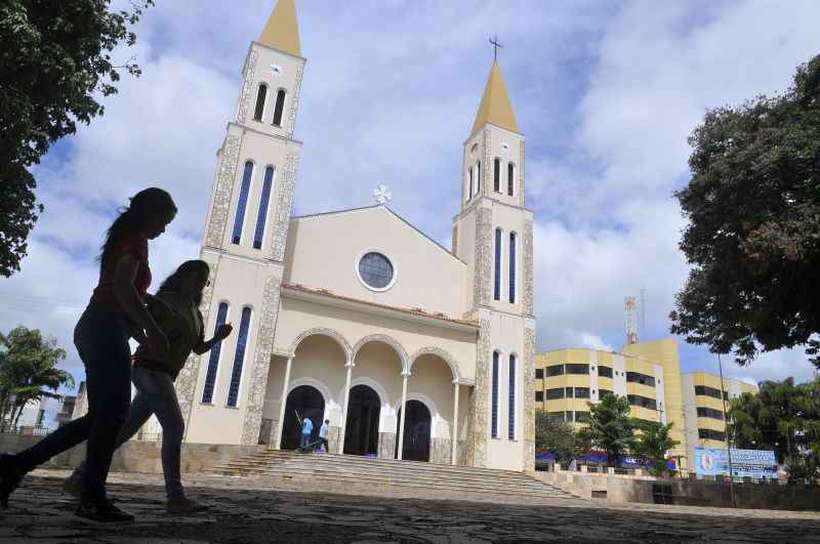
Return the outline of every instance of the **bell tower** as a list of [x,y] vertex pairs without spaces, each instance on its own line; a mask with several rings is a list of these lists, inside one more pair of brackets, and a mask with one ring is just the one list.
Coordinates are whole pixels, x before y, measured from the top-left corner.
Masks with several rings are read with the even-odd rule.
[[[524,173],[524,136],[520,133],[498,62],[493,61],[476,116],[463,150],[461,212],[454,218],[453,237],[453,252],[468,264],[468,290],[465,294],[470,317],[478,319],[481,326],[476,357],[477,363],[473,411],[474,436],[468,448],[472,465],[533,471],[534,459],[534,415],[533,410],[534,380],[535,326],[533,314],[533,297],[532,212],[525,208]],[[517,460],[515,466],[509,466],[509,459]],[[491,40],[496,48],[501,45]]]

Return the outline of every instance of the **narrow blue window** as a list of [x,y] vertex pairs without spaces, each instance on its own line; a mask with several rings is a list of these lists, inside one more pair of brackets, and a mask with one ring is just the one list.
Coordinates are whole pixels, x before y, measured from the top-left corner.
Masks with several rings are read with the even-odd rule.
[[237,405],[239,389],[247,343],[251,314],[251,308],[245,307],[242,311],[239,331],[234,362],[228,394],[227,405],[233,407]]
[[469,186],[468,201],[473,197],[474,193],[473,169],[474,168],[469,168]]
[[285,89],[279,89],[276,97],[274,114],[273,119],[273,125],[277,126],[281,126],[284,105],[286,93]]
[[508,438],[515,441],[516,409],[516,359],[515,355],[510,355],[509,360],[509,388],[508,411]]
[[253,171],[253,163],[249,161],[245,163],[243,176],[236,213],[232,237],[233,244],[240,244],[245,214]]
[[476,175],[477,181],[476,192],[477,194],[481,192],[481,163],[479,160],[476,165]]
[[501,250],[502,236],[501,229],[496,229],[495,234],[495,254],[494,261],[495,265],[494,270],[494,300],[500,300],[501,274]]
[[510,233],[509,242],[510,245],[509,250],[509,303],[515,303],[516,297],[516,233]]
[[256,249],[261,249],[262,245],[269,204],[273,181],[274,171],[274,167],[268,166],[265,171],[265,173],[260,201],[254,237],[253,247]]
[[498,438],[498,407],[499,385],[499,356],[498,352],[493,352],[492,371],[492,386],[491,419],[491,434],[492,438]]
[[[221,350],[221,341],[213,346],[210,352],[209,359],[202,398],[202,402],[208,404],[212,403],[215,384],[218,368]],[[214,333],[226,322],[228,307],[227,303],[223,302],[219,304]]]

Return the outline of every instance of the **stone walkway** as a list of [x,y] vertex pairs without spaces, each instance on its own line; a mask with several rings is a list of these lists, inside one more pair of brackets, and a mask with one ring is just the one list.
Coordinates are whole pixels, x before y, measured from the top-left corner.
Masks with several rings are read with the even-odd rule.
[[172,517],[164,514],[164,493],[156,475],[113,474],[109,491],[123,507],[139,516],[136,523],[115,528],[91,525],[73,516],[74,499],[59,492],[64,472],[38,471],[12,497],[10,510],[0,512],[0,544],[20,543],[198,544],[207,542],[241,544],[280,542],[341,543],[455,543],[478,542],[668,543],[689,542],[820,543],[820,518],[819,514],[645,505],[607,507],[581,501],[555,500],[553,504],[523,505],[356,496],[307,493],[269,489],[254,489],[254,480],[197,478],[189,488],[190,495],[212,506],[206,514],[187,517]]

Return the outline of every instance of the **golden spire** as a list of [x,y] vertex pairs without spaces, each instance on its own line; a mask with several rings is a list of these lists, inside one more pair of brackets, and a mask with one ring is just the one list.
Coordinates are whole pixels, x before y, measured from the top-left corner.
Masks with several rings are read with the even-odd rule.
[[262,44],[297,57],[301,57],[298,23],[294,0],[279,0],[267,21],[257,41]]
[[477,114],[471,132],[472,137],[484,124],[489,123],[514,132],[518,132],[514,114],[497,62],[493,62]]

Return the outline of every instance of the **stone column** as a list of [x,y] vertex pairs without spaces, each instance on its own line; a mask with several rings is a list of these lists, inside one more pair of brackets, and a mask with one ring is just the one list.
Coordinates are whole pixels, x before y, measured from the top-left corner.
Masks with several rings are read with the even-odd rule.
[[398,452],[397,459],[401,460],[403,457],[403,446],[405,430],[406,407],[406,403],[408,379],[410,375],[409,372],[402,372],[402,379],[403,377],[402,388],[401,414],[400,418],[398,444]]
[[341,432],[338,448],[338,453],[343,454],[346,431],[346,426],[348,415],[349,401],[349,397],[352,375],[352,370],[355,365],[349,358],[345,365],[346,369],[346,381],[345,385],[343,409]]
[[454,397],[453,420],[451,440],[451,446],[452,450],[451,455],[451,464],[456,466],[457,458],[458,428],[459,406],[459,383],[457,379],[453,381],[454,385]]
[[293,357],[287,357],[286,366],[282,392],[281,396],[278,425],[275,444],[272,446],[276,449],[281,449],[281,443],[283,431],[286,406],[287,397],[289,388],[289,383]]

